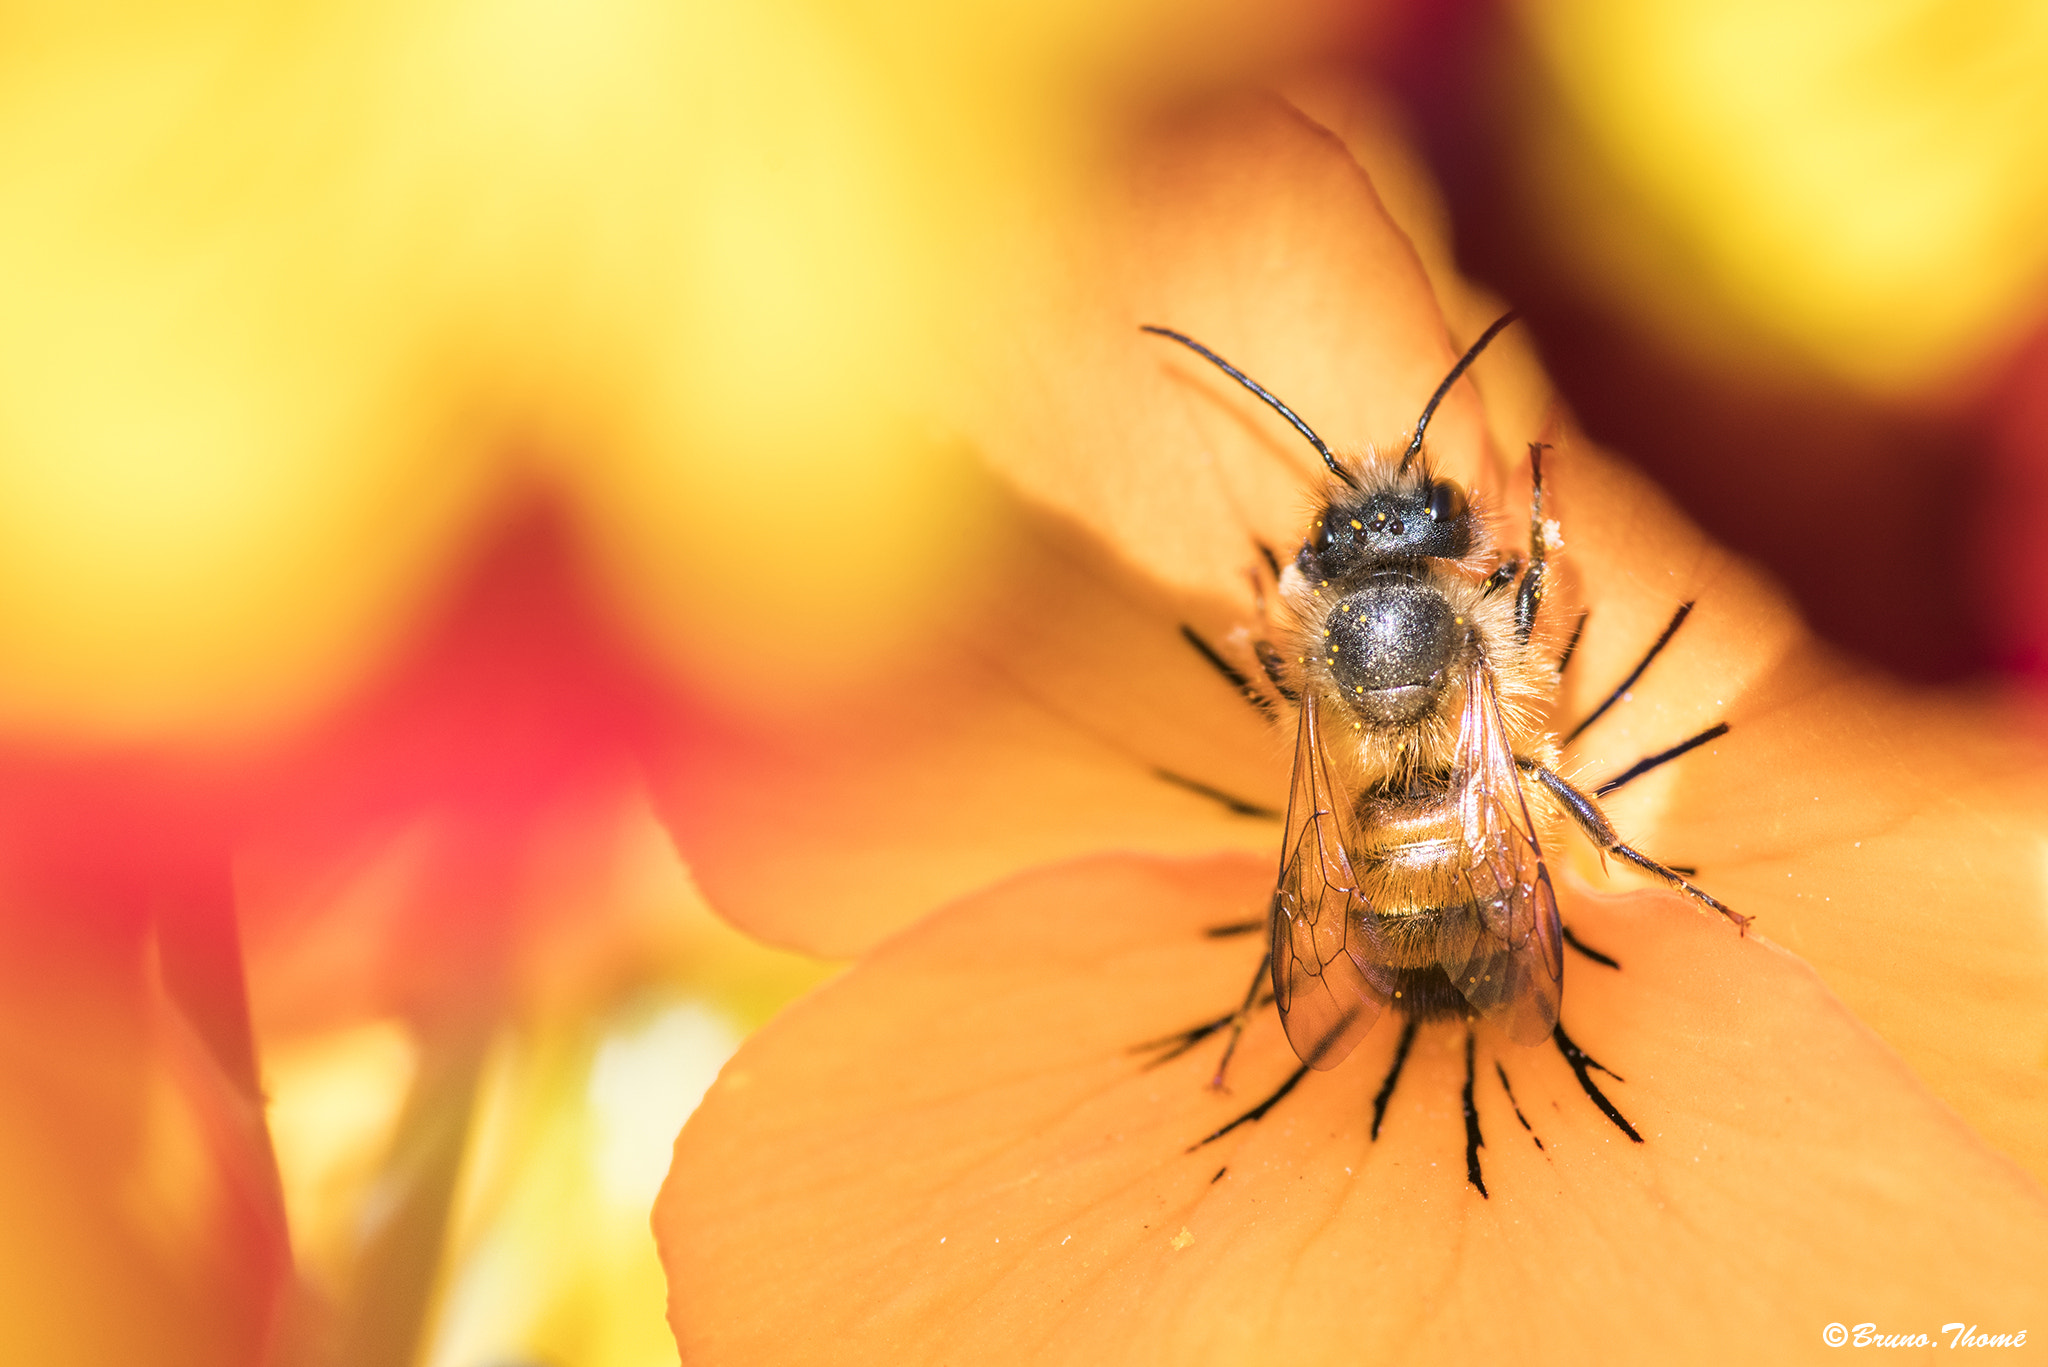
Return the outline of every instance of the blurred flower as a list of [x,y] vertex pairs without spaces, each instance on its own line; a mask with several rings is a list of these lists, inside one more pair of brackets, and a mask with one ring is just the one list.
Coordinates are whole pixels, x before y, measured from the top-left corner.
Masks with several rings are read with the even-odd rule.
[[[766,720],[823,714],[958,600],[981,525],[949,405],[958,339],[982,328],[992,292],[984,255],[1020,208],[1065,195],[1065,169],[1126,106],[1239,71],[1333,23],[1319,0],[1250,12],[1230,3],[1093,5],[428,3],[277,8],[233,0],[11,6],[0,82],[0,742],[9,825],[0,836],[0,945],[7,947],[0,1108],[19,1151],[0,1184],[0,1264],[9,1269],[0,1356],[35,1362],[337,1360],[358,1367],[474,1348],[501,1295],[539,1317],[491,1350],[636,1356],[648,1335],[564,1329],[575,1315],[655,1321],[658,1299],[646,1231],[620,1222],[612,1177],[549,1178],[566,1150],[606,1155],[646,1140],[615,1102],[636,1030],[692,1003],[740,1031],[825,970],[709,935],[686,877],[652,897],[619,870],[648,863],[642,771],[664,766],[700,703]],[[640,1266],[609,1302],[560,1259],[597,1247]],[[557,1247],[550,1236],[593,1190],[606,1214]]]
[[[1526,174],[1575,261],[1609,291],[1664,311],[1656,321],[1667,334],[1714,346],[1708,320],[1723,311],[1875,392],[1923,394],[1974,380],[2038,326],[2048,297],[2048,174],[2048,15],[2022,0],[1953,5],[1927,0],[1814,0],[1798,5],[1677,0],[1651,6],[1598,0],[1518,0],[1514,7],[1559,98],[1525,126]],[[1571,149],[1582,138],[1594,156]]]
[[[1240,104],[1156,132],[1055,232],[971,425],[988,462],[1019,490],[1011,594],[935,637],[928,668],[872,699],[853,738],[824,726],[786,747],[730,724],[693,749],[700,768],[663,806],[716,902],[783,941],[871,955],[743,1046],[685,1129],[655,1217],[685,1360],[1352,1361],[1364,1343],[1421,1359],[1638,1357],[1795,1357],[1830,1320],[2028,1322],[2046,1308],[2036,1270],[2048,1248],[2048,1109],[2038,1021],[2048,990],[2042,758],[2021,717],[1891,690],[1821,652],[1770,588],[1691,528],[1641,481],[1571,438],[1523,347],[1491,352],[1430,428],[1436,460],[1507,510],[1526,496],[1504,454],[1544,438],[1576,596],[1591,612],[1562,707],[1586,712],[1683,600],[1699,604],[1673,648],[1569,758],[1598,779],[1725,718],[1730,734],[1610,798],[1609,812],[1639,846],[1701,865],[1700,880],[1759,922],[1746,940],[1658,892],[1619,898],[1579,841],[1557,851],[1573,927],[1620,967],[1572,958],[1565,1024],[1610,1073],[1598,1083],[1641,1128],[1640,1148],[1597,1108],[1561,1051],[1514,1049],[1482,1028],[1474,1070],[1455,1031],[1424,1030],[1376,1141],[1368,1118],[1395,1044],[1386,1025],[1345,1067],[1311,1076],[1260,1120],[1208,1137],[1276,1092],[1297,1066],[1269,1013],[1248,1034],[1225,1095],[1206,1089],[1221,1039],[1148,1072],[1133,1047],[1228,1011],[1259,948],[1203,933],[1265,912],[1287,747],[1178,637],[1183,622],[1217,638],[1255,614],[1242,569],[1298,536],[1315,462],[1270,413],[1199,364],[1147,345],[1136,325],[1162,321],[1215,344],[1328,435],[1398,439],[1456,350],[1496,309],[1449,274],[1427,194],[1365,96],[1326,86],[1302,98],[1338,141],[1277,108]],[[1489,1201],[1465,1181],[1461,1084],[1483,1136]],[[731,838],[774,814],[773,841]]]

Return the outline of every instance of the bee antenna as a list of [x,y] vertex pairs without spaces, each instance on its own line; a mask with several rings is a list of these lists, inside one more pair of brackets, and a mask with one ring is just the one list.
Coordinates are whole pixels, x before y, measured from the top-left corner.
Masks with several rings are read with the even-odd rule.
[[1405,472],[1422,445],[1425,430],[1436,409],[1451,388],[1499,333],[1518,318],[1517,312],[1510,310],[1492,323],[1464,353],[1430,398],[1416,424],[1413,435],[1400,464],[1400,470]]
[[1289,407],[1258,383],[1204,345],[1181,333],[1155,325],[1141,325],[1141,331],[1165,337],[1181,344],[1204,358],[1235,380],[1280,414],[1311,443],[1333,474],[1353,489],[1358,487],[1352,475],[1341,466],[1329,446]]

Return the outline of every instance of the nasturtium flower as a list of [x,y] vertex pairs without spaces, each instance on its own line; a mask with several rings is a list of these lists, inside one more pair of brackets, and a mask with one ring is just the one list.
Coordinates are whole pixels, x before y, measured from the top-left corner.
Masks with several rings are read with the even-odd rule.
[[1954,1319],[2014,1332],[2042,1321],[2047,1233],[2048,786],[2024,721],[1989,704],[1914,694],[1862,676],[1816,644],[1768,583],[1705,539],[1637,475],[1577,439],[1512,331],[1449,396],[1429,429],[1431,458],[1487,501],[1510,545],[1526,534],[1527,444],[1539,440],[1569,580],[1547,611],[1589,614],[1562,686],[1559,726],[1593,709],[1685,602],[1695,610],[1640,681],[1566,753],[1589,785],[1723,721],[1730,729],[1606,799],[1618,827],[1756,920],[1747,936],[1594,857],[1569,830],[1550,853],[1566,922],[1591,954],[1567,953],[1563,1046],[1516,1047],[1488,1027],[1423,1026],[1406,1050],[1390,1016],[1343,1066],[1302,1078],[1269,1008],[1257,1014],[1217,1090],[1223,1032],[1146,1050],[1229,1012],[1259,961],[1259,935],[1215,934],[1266,915],[1292,748],[1180,635],[1242,647],[1261,545],[1292,551],[1320,473],[1314,453],[1269,410],[1200,362],[1137,331],[1161,323],[1206,341],[1281,397],[1340,450],[1400,441],[1460,349],[1500,310],[1451,274],[1427,196],[1364,97],[1319,88],[1293,109],[1245,101],[1137,137],[1017,271],[1017,310],[972,360],[959,423],[1008,492],[989,594],[932,638],[924,665],[790,742],[707,719],[692,778],[663,806],[714,904],[775,939],[868,957],[744,1045],[683,1131],[655,1218],[685,1361],[1063,1362],[1793,1360],[1817,1354],[1831,1322],[1931,1335]]

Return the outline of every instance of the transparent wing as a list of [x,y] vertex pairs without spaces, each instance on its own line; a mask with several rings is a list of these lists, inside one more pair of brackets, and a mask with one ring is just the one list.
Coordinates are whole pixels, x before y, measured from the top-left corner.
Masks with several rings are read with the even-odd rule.
[[1376,923],[1359,889],[1350,852],[1357,847],[1355,797],[1335,779],[1322,746],[1317,701],[1311,694],[1303,696],[1281,867],[1272,914],[1271,968],[1275,998],[1289,1041],[1304,1063],[1322,1070],[1337,1066],[1370,1030],[1389,1000],[1392,979],[1375,942]]
[[1517,1043],[1536,1044],[1551,1035],[1558,1020],[1562,978],[1562,936],[1554,892],[1537,839],[1488,668],[1477,663],[1468,679],[1453,783],[1461,825],[1463,904],[1445,908],[1437,924],[1437,961],[1476,1012],[1502,1026]]

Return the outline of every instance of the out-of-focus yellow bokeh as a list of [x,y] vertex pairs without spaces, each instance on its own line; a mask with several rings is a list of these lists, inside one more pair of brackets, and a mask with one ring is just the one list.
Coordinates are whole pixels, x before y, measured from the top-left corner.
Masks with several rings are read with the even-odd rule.
[[1256,16],[1234,5],[943,5],[777,0],[749,4],[458,0],[282,7],[215,0],[179,6],[14,4],[0,61],[0,595],[0,727],[91,741],[239,741],[272,735],[342,697],[379,663],[510,505],[543,496],[577,512],[594,581],[658,657],[745,700],[775,680],[855,673],[910,633],[976,529],[957,499],[960,437],[933,422],[933,396],[982,296],[984,237],[1054,182],[1107,110],[1144,92],[1238,69],[1295,41],[1313,0]]
[[[1630,311],[1736,367],[1751,361],[1731,328],[1714,337],[1713,316],[1724,311],[1870,392],[1928,395],[1967,381],[2039,321],[2048,286],[2048,9],[2027,0],[1516,0],[1515,8],[1556,96],[1533,103],[1522,170],[1551,231],[1581,270]],[[1592,165],[1574,149],[1588,144],[1598,153]]]

